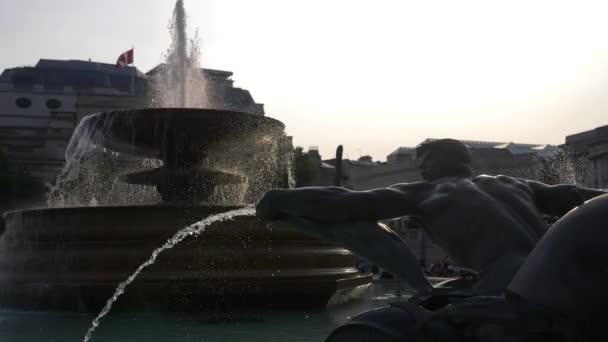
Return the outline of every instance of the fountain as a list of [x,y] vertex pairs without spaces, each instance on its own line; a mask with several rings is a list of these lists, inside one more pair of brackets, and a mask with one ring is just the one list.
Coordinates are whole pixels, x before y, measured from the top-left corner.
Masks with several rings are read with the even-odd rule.
[[[267,141],[280,141],[283,127],[280,122],[263,116],[206,109],[147,109],[102,113],[90,116],[82,121],[76,133],[97,131],[95,144],[112,150],[162,159],[163,167],[120,175],[120,181],[138,184],[154,185],[163,201],[156,205],[73,207],[38,209],[9,212],[4,215],[6,230],[0,241],[1,259],[0,263],[1,285],[0,302],[4,306],[37,309],[62,309],[82,311],[97,311],[119,283],[148,258],[154,248],[159,246],[180,228],[215,214],[239,208],[244,205],[216,205],[209,201],[219,185],[248,182],[246,174],[219,170],[211,167],[207,156],[217,150],[233,136],[248,142],[245,149],[260,157],[273,151]],[[117,306],[125,308],[152,308],[156,310],[197,310],[224,306],[253,305],[324,306],[336,292],[369,283],[369,277],[359,274],[355,268],[353,255],[341,248],[337,248],[281,225],[266,226],[251,216],[242,216],[233,220],[212,225],[198,238],[186,239],[182,245],[169,251],[137,279]],[[264,168],[269,158],[254,158],[242,162],[244,169]],[[250,187],[246,198],[255,197]]]
[[[268,189],[287,185],[288,154],[291,148],[280,121],[261,115],[218,109],[165,107],[100,113],[88,116],[79,123],[66,152],[66,165],[52,194],[56,203],[79,203],[79,198],[87,198],[81,205],[16,211],[4,213],[5,232],[0,238],[0,306],[24,309],[98,312],[112,295],[117,285],[125,280],[179,229],[215,215],[246,207]],[[349,297],[340,295],[370,284],[370,276],[361,274],[354,268],[355,258],[350,252],[306,235],[284,224],[265,225],[250,214],[211,224],[197,236],[184,236],[184,242],[165,252],[137,276],[116,305],[119,310],[188,311],[224,310],[239,307],[322,307]],[[171,102],[161,99],[160,104],[179,106],[201,106],[189,98],[204,99],[205,95],[197,95],[201,81],[186,71],[196,66],[197,48],[187,58],[183,2],[178,0],[174,14],[172,52],[167,54],[168,70],[173,76],[163,89],[176,91]],[[83,173],[95,175],[88,183],[100,183],[99,169],[83,167],[88,155],[102,155],[105,164],[142,165],[129,160],[135,157],[153,167],[114,175],[117,168],[108,166],[111,190],[91,193],[90,188],[76,189],[83,183]],[[151,204],[136,204],[112,199],[122,191],[121,184],[155,189],[161,200]],[[74,192],[86,195],[74,198]]]

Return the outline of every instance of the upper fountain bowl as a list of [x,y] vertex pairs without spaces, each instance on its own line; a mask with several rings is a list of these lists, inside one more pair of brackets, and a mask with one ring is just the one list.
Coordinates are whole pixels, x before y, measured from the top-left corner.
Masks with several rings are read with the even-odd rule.
[[174,154],[188,154],[187,160],[194,158],[199,160],[200,154],[206,155],[208,149],[220,144],[229,143],[237,138],[252,137],[259,142],[271,141],[284,132],[284,124],[277,120],[261,115],[214,109],[188,108],[151,108],[147,109],[126,110],[98,113],[87,117],[80,122],[80,132],[101,132],[101,136],[97,137],[99,143],[105,147],[115,151],[151,158],[159,158],[166,161]]

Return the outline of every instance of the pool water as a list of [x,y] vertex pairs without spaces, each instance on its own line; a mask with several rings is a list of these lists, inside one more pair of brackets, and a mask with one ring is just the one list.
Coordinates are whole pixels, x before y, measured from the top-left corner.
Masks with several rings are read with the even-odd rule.
[[[371,286],[363,299],[353,303],[323,310],[242,311],[220,316],[202,313],[198,314],[124,313],[115,314],[111,313],[103,320],[90,341],[110,341],[114,342],[129,341],[165,342],[180,341],[214,342],[251,341],[286,342],[323,341],[331,331],[357,313],[387,304],[393,301],[406,300],[409,296],[400,294],[409,292],[406,287],[396,282],[390,283],[376,283]],[[34,312],[0,309],[0,342],[22,342],[81,341],[95,316],[87,314],[52,312]]]

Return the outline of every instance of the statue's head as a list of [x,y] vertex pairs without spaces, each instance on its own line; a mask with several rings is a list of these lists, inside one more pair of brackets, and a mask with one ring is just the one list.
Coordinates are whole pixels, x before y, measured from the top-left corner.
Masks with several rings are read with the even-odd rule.
[[467,147],[462,142],[452,139],[440,139],[421,144],[416,150],[417,159],[420,163],[420,168],[423,179],[430,181],[446,177],[468,178],[472,175],[471,162],[471,154]]

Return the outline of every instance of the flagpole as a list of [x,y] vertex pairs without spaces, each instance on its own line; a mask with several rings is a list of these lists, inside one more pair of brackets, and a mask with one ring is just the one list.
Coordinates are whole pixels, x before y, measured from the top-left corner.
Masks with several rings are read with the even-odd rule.
[[136,68],[134,64],[134,45],[132,45],[132,70],[131,89],[131,96],[134,96],[134,88],[135,78]]

